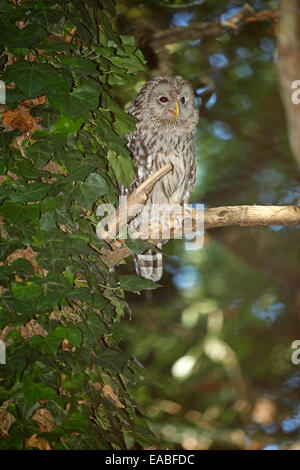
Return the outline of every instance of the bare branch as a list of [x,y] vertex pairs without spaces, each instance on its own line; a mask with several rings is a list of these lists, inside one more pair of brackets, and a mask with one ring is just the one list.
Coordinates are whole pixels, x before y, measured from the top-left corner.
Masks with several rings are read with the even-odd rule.
[[[291,226],[300,224],[300,207],[296,206],[255,206],[225,206],[208,209],[204,211],[204,226],[205,230],[219,227],[234,226],[265,226],[278,225]],[[126,245],[122,245],[111,251],[108,250],[101,255],[101,260],[110,268],[116,265],[120,260],[129,256],[133,253]],[[169,223],[171,238],[176,229],[180,215],[183,227],[186,220],[186,213],[181,215],[179,210],[175,216],[170,219]],[[195,230],[197,212],[192,209],[189,213],[192,230]],[[145,234],[151,233],[150,229],[155,231],[157,227],[149,226],[140,234],[140,238],[144,238]],[[162,233],[161,227],[165,222],[162,218],[160,221],[161,226],[158,227],[158,234]],[[147,240],[148,243],[155,245],[157,242],[157,240]]]
[[202,22],[195,22],[186,27],[177,27],[161,31],[157,31],[153,33],[149,40],[151,47],[155,49],[168,44],[186,40],[193,40],[211,37],[216,37],[228,29],[238,30],[242,24],[253,22],[261,22],[269,20],[273,20],[278,18],[278,11],[270,10],[265,10],[256,12],[250,5],[246,4],[239,11],[226,21]]

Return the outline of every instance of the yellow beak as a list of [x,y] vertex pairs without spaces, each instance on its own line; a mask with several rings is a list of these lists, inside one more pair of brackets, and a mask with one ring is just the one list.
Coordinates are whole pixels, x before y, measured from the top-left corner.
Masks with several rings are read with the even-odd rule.
[[177,119],[180,111],[179,109],[179,105],[177,101],[175,101],[174,106],[174,108],[169,109],[169,111],[175,118],[176,119]]

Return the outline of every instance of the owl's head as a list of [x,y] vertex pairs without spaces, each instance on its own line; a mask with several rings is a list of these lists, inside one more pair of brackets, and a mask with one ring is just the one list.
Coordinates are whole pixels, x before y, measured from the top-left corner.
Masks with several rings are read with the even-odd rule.
[[131,106],[129,112],[138,119],[144,123],[159,130],[170,129],[177,131],[194,133],[197,125],[198,115],[194,102],[194,94],[191,85],[180,76],[173,77],[158,77],[146,83]]

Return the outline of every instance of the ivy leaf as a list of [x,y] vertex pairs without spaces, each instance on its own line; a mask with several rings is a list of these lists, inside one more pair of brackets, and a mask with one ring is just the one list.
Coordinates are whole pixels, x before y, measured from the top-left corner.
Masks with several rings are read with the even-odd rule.
[[34,269],[32,263],[27,260],[23,258],[20,258],[16,260],[10,265],[10,271],[13,273],[23,273],[27,275],[33,275],[34,273]]
[[103,336],[108,334],[108,330],[104,324],[100,319],[99,316],[94,313],[89,313],[85,321],[79,323],[78,326],[82,333],[83,341],[83,346],[88,347],[92,344],[99,342]]
[[85,115],[91,110],[93,110],[97,108],[99,101],[99,96],[101,88],[99,83],[95,81],[92,85],[88,84],[84,84],[78,87],[71,93],[64,93],[56,90],[52,91],[51,89],[48,95],[50,103],[64,114],[73,117],[77,117]]
[[119,56],[114,57],[110,57],[109,60],[115,65],[119,67],[127,69],[129,72],[133,73],[144,69],[144,65],[143,64],[137,56],[131,55],[130,58],[126,57],[117,57]]
[[66,391],[73,392],[77,392],[81,391],[84,387],[88,380],[88,376],[83,372],[78,372],[80,373],[73,374],[65,379],[63,381],[63,389]]
[[69,265],[70,261],[69,256],[65,253],[63,253],[63,250],[56,247],[51,246],[46,248],[40,252],[36,259],[39,264],[49,271],[54,272],[58,272],[62,271],[65,267]]
[[[23,48],[27,47],[31,47],[38,42],[43,38],[47,36],[47,31],[40,25],[29,25],[22,29],[18,29],[7,36],[6,36],[4,44],[9,43],[9,48],[21,47]],[[0,43],[5,39],[0,37]]]
[[159,285],[161,284],[155,283],[147,279],[133,275],[120,275],[119,277],[120,287],[125,290],[128,291],[133,292],[137,292],[144,289],[154,289],[161,286]]
[[42,24],[49,32],[58,34],[62,32],[62,29],[65,21],[65,17],[60,9],[46,8],[45,7],[38,9],[32,10],[30,15],[28,19],[30,23],[34,24],[34,28]]
[[7,69],[4,75],[5,80],[9,82],[14,81],[18,88],[24,92],[29,97],[33,97],[40,96],[51,91],[52,94],[56,90],[68,94],[69,88],[68,82],[57,72],[54,67],[47,64],[43,64],[31,63],[27,61],[18,60]]
[[49,333],[45,339],[35,334],[30,340],[29,344],[32,349],[37,349],[45,354],[56,355],[59,347],[63,339],[67,339],[72,345],[78,347],[81,345],[82,341],[81,331],[76,327],[70,327],[66,328],[59,325],[57,328]]
[[57,392],[52,388],[42,382],[35,383],[30,380],[30,378],[24,377],[23,383],[24,385],[24,397],[28,404],[33,404],[40,400],[44,400],[53,399],[57,397]]
[[73,413],[68,419],[63,421],[61,425],[61,428],[66,431],[77,432],[81,432],[85,431],[88,425],[87,421],[83,415],[79,413]]
[[150,249],[152,251],[159,253],[161,253],[161,250],[149,243],[141,239],[137,239],[127,238],[125,241],[125,243],[131,250],[134,254],[139,254]]
[[13,224],[22,225],[30,221],[39,219],[40,209],[38,204],[33,204],[25,206],[21,204],[9,201],[5,201],[2,206],[1,210],[6,219]]
[[64,136],[68,136],[68,134],[71,134],[76,135],[78,131],[82,125],[84,121],[84,119],[83,118],[79,118],[75,120],[70,118],[70,117],[63,115],[62,115],[54,122],[49,132],[53,135]]
[[28,282],[25,284],[14,282],[12,284],[12,292],[15,298],[22,301],[27,302],[32,300],[40,296],[41,294],[41,287],[37,284],[33,282]]
[[122,371],[126,365],[129,359],[129,355],[125,352],[121,352],[114,350],[110,349],[106,349],[97,356],[97,362],[104,368],[118,373]]
[[83,75],[87,75],[90,74],[92,75],[97,73],[97,68],[96,64],[92,61],[88,59],[81,57],[79,57],[59,56],[59,59],[62,64],[66,66],[71,70],[75,72],[77,72]]
[[134,175],[134,171],[133,164],[132,160],[121,155],[117,155],[114,151],[109,151],[107,156],[109,163],[113,170],[118,182],[122,184],[124,187],[128,188],[133,179]]
[[21,191],[15,193],[11,195],[10,199],[14,202],[31,202],[38,201],[44,198],[51,188],[49,184],[45,184],[37,182],[38,183],[33,183],[29,185],[28,186],[25,191],[21,192]]
[[[81,345],[82,341],[82,337],[80,329],[74,326],[68,327],[67,328],[59,326],[54,330],[53,335],[61,341],[65,338],[74,346],[78,347]],[[48,337],[50,336],[49,334]]]
[[72,195],[76,200],[79,204],[91,211],[93,203],[99,199],[103,195],[107,193],[108,189],[108,185],[105,179],[100,175],[96,173],[91,173],[88,177],[84,182],[78,182],[72,194]]

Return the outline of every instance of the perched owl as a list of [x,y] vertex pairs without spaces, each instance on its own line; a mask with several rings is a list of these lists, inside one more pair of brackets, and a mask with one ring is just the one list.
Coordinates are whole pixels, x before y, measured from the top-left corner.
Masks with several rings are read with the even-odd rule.
[[[158,77],[146,83],[129,108],[129,113],[139,120],[135,131],[127,134],[128,147],[135,161],[135,177],[129,189],[124,191],[123,194],[130,194],[146,179],[163,166],[170,162],[174,169],[157,182],[147,200],[145,210],[151,204],[187,204],[194,186],[196,170],[193,140],[198,120],[198,114],[194,105],[194,95],[191,85],[180,76],[173,77]],[[162,254],[149,250],[135,257],[136,269],[138,275],[156,282],[161,278],[163,271]],[[135,230],[141,222],[141,214],[129,223]]]

